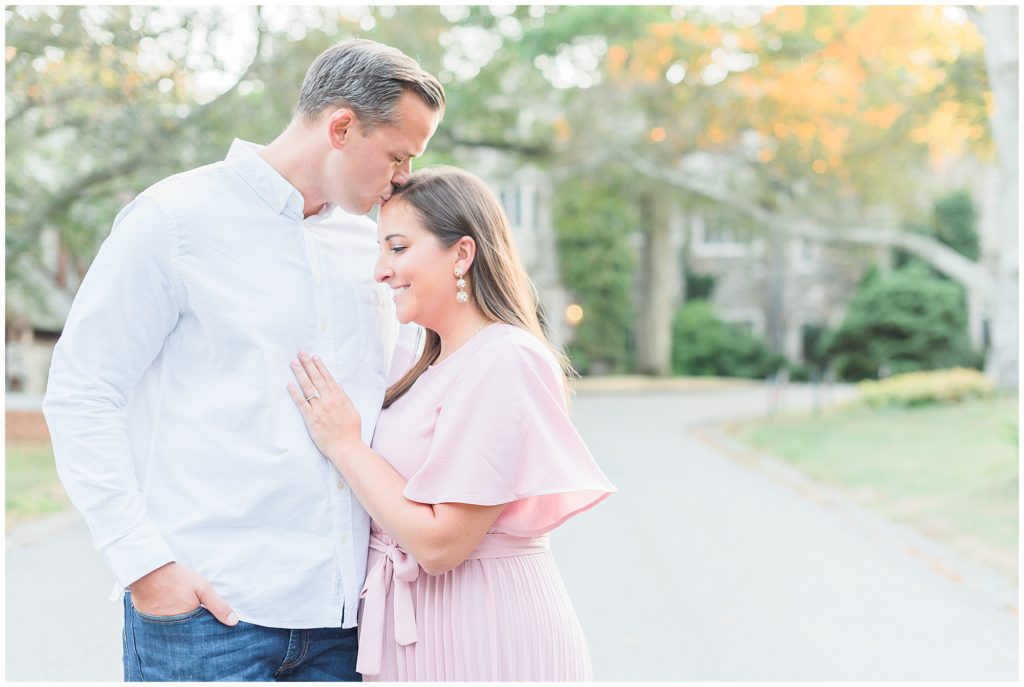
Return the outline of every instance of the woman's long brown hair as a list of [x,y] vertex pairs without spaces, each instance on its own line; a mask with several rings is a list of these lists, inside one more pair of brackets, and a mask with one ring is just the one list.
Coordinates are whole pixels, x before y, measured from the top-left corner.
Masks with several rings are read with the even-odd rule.
[[[408,183],[396,191],[389,202],[406,202],[428,230],[447,248],[466,235],[476,242],[476,255],[466,277],[471,297],[488,319],[518,327],[532,333],[551,350],[562,370],[563,386],[568,397],[567,379],[575,374],[566,356],[550,342],[539,319],[537,292],[522,264],[502,206],[491,190],[476,176],[455,167],[437,166],[416,171]],[[419,377],[440,355],[440,336],[427,327],[423,353],[406,374],[387,390],[383,405],[385,409],[408,391]]]

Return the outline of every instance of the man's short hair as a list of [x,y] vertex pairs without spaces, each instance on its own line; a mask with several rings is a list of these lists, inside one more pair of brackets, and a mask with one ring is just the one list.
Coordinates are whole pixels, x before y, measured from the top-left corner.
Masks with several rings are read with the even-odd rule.
[[346,39],[327,49],[313,62],[304,78],[297,107],[297,114],[305,121],[310,122],[330,106],[346,106],[354,111],[364,129],[398,124],[397,105],[403,93],[409,91],[416,94],[431,108],[443,115],[445,104],[444,88],[435,77],[422,69],[417,62],[397,49],[374,41],[363,39]]

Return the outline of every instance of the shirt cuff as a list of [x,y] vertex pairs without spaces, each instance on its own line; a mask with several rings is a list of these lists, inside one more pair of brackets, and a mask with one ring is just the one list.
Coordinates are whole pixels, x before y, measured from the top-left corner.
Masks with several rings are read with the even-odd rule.
[[154,524],[146,522],[109,545],[101,552],[103,557],[119,584],[126,587],[150,572],[176,559],[164,538]]

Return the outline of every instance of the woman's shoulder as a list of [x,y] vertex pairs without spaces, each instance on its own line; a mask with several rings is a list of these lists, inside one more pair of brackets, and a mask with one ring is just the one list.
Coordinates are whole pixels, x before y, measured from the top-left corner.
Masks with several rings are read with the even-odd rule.
[[533,334],[525,329],[505,323],[495,323],[488,328],[493,330],[474,355],[477,363],[504,363],[511,366],[530,366],[539,365],[558,369],[558,364],[550,348]]
[[511,391],[515,388],[535,386],[539,383],[552,389],[562,389],[562,373],[560,365],[547,345],[530,332],[517,326],[501,323],[491,324],[483,334],[485,338],[466,359],[457,376],[465,380],[477,379],[486,380],[488,384],[498,385]]

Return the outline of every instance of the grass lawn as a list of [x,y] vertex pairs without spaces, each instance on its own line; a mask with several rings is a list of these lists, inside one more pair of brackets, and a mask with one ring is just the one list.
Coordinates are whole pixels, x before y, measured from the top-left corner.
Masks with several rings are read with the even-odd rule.
[[867,506],[943,542],[961,554],[994,567],[1016,580],[1018,533],[1018,399],[1014,396],[949,405],[909,409],[847,408],[816,416],[806,415],[780,416],[773,420],[734,424],[727,428],[737,439],[759,450],[778,457],[810,477],[833,486]]
[[6,444],[6,492],[5,497],[6,531],[22,522],[60,511],[70,507],[70,502],[58,480],[51,447],[46,442],[20,443]]

